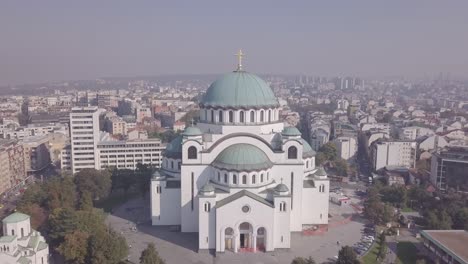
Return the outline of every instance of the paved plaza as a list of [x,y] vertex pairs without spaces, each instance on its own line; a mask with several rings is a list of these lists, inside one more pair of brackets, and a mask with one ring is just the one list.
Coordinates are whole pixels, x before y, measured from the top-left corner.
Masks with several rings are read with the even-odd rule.
[[134,199],[116,209],[107,219],[112,228],[124,235],[130,247],[129,260],[134,263],[139,263],[140,252],[145,249],[148,243],[154,242],[160,254],[168,264],[202,264],[221,263],[231,264],[240,263],[245,264],[290,263],[293,258],[297,256],[306,257],[311,256],[319,263],[332,262],[340,247],[346,245],[351,246],[360,240],[363,227],[364,220],[354,213],[354,208],[348,205],[340,206],[330,203],[330,223],[333,223],[327,233],[315,235],[304,235],[300,233],[292,233],[291,249],[265,253],[261,252],[253,253],[235,253],[214,254],[214,252],[206,253],[197,253],[198,243],[197,233],[184,233],[178,232],[177,227],[161,227],[151,226],[149,219],[149,201],[138,199]]

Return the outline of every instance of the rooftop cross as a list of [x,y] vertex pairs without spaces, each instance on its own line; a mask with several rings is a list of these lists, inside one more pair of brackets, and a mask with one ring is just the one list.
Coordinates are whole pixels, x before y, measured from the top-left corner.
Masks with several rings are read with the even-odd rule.
[[238,62],[237,71],[242,71],[242,59],[245,55],[240,48],[237,54],[235,54],[238,58]]

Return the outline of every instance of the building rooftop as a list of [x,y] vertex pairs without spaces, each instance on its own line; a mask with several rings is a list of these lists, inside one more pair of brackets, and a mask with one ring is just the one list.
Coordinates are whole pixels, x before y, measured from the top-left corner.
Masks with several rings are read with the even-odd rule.
[[468,242],[468,231],[462,230],[423,230],[420,234],[430,240],[441,248],[450,253],[462,263],[468,263],[468,252],[467,248]]
[[272,167],[273,164],[262,150],[257,147],[253,145],[241,143],[232,145],[224,149],[216,158],[212,164],[215,167],[222,169],[232,170],[239,171],[244,171],[263,170]]
[[4,223],[17,223],[26,220],[30,218],[30,216],[22,213],[16,212],[8,216],[1,221]]

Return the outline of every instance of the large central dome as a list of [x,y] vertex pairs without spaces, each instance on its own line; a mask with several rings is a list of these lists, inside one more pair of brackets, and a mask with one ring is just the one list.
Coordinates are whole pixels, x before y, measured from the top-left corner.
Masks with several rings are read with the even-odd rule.
[[278,103],[277,99],[268,84],[256,75],[243,71],[234,71],[223,76],[211,84],[201,102],[202,106],[234,108],[260,108],[277,107]]

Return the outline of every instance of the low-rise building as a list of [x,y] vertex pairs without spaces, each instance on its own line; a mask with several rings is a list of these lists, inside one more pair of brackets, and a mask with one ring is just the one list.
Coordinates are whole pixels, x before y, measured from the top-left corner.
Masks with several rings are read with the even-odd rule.
[[420,232],[423,244],[426,248],[433,253],[436,259],[434,259],[435,263],[454,264],[468,264],[468,251],[466,250],[466,246],[468,243],[468,231],[462,230],[424,230]]
[[19,212],[15,212],[2,220],[3,228],[3,235],[0,239],[0,260],[2,264],[49,264],[49,248],[45,239],[41,234],[41,233],[31,228],[30,220],[30,216]]
[[400,128],[398,132],[399,136],[400,139],[407,140],[415,140],[420,137],[423,136],[429,136],[434,135],[434,131],[433,130],[428,128],[415,126],[410,126],[412,127],[406,127]]

